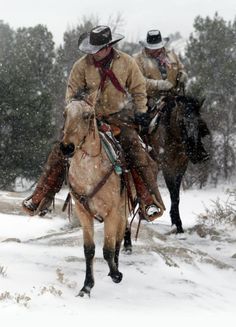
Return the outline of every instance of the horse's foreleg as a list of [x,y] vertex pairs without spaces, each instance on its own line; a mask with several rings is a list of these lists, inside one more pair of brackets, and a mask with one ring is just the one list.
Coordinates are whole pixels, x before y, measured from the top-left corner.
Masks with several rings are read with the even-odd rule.
[[117,238],[117,230],[119,227],[119,220],[120,218],[109,215],[109,216],[104,223],[104,241],[103,254],[104,258],[107,262],[110,270],[108,275],[110,276],[115,283],[119,283],[122,279],[123,276],[121,272],[119,272],[118,267],[118,262],[120,247],[122,239],[122,237],[119,241]]
[[89,216],[81,214],[81,211],[79,215],[80,217],[80,221],[83,228],[84,246],[84,252],[86,264],[86,272],[84,284],[83,288],[80,291],[78,295],[82,297],[86,294],[90,297],[90,292],[94,285],[93,266],[93,261],[95,253],[95,246],[93,238],[94,236],[93,218]]
[[86,274],[83,288],[81,290],[80,289],[79,296],[83,297],[85,293],[86,294],[89,296],[90,296],[90,292],[94,285],[93,266],[93,260],[95,253],[95,246],[94,244],[86,245],[84,243],[84,252],[86,263]]
[[131,231],[130,227],[127,221],[127,225],[125,230],[124,239],[124,249],[125,253],[130,254],[132,253],[132,246],[131,235]]
[[176,175],[178,176],[173,176],[168,174],[163,171],[163,173],[165,180],[166,184],[170,194],[171,204],[170,214],[172,225],[175,225],[177,229],[177,233],[184,233],[183,226],[182,228],[182,223],[179,212],[179,204],[180,198],[179,200],[180,187],[183,175],[181,174]]
[[[127,227],[127,220],[124,216],[123,219],[120,220],[119,226],[117,232],[116,240],[115,251],[115,257],[114,259],[118,270],[119,264],[119,255],[122,241],[126,238],[124,237]],[[130,236],[130,243],[131,241],[131,234]],[[131,249],[132,251],[132,246]]]

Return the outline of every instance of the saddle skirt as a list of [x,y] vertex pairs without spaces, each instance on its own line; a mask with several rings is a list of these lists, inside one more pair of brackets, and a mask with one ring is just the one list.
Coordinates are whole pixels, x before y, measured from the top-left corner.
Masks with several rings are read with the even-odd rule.
[[115,172],[119,175],[121,175],[123,171],[124,167],[125,166],[121,163],[125,161],[124,160],[122,149],[119,143],[115,137],[113,133],[113,129],[108,124],[101,122],[100,121],[99,132],[101,139],[102,145],[106,153],[114,168]]

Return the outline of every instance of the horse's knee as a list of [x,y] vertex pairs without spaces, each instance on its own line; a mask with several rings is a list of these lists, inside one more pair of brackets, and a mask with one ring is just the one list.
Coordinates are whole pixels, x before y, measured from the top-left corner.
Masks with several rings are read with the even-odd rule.
[[90,244],[92,245],[84,245],[84,252],[86,260],[92,260],[94,258],[95,252],[95,244]]

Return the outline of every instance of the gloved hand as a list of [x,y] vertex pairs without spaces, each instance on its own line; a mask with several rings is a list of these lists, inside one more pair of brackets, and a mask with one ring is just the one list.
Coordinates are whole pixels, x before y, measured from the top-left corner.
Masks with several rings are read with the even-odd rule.
[[150,118],[148,113],[146,112],[142,113],[144,112],[136,112],[135,115],[135,123],[136,123],[141,126],[144,127],[148,127],[150,122]]
[[181,83],[186,83],[188,76],[186,72],[182,71],[179,73],[181,74],[179,80]]
[[159,91],[167,91],[171,89],[172,87],[173,89],[173,84],[167,80],[156,80],[156,85]]

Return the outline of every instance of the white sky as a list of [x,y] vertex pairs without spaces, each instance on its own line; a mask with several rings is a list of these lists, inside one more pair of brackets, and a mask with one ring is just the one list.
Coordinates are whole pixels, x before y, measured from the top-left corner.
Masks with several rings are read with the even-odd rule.
[[76,26],[81,18],[85,15],[88,16],[94,15],[100,17],[100,24],[106,24],[109,16],[120,12],[124,19],[124,25],[119,32],[123,33],[129,41],[136,41],[141,38],[145,38],[147,30],[152,29],[160,29],[163,36],[179,31],[184,37],[188,37],[193,30],[193,23],[194,19],[197,15],[214,17],[213,16],[216,11],[226,20],[233,20],[236,15],[236,0],[134,0],[55,0],[0,0],[0,18],[14,28],[25,26],[33,26],[40,23],[48,26],[48,29],[53,33],[56,44],[62,43],[64,31],[70,26]]

